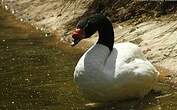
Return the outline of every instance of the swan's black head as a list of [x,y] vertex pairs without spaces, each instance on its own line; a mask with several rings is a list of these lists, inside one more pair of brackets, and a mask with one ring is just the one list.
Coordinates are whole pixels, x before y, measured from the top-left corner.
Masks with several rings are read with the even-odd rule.
[[100,14],[95,14],[91,16],[80,20],[77,25],[76,28],[76,30],[74,31],[72,36],[73,40],[72,46],[74,46],[79,43],[80,40],[91,37],[97,30],[99,33],[99,39],[97,43],[100,43],[105,45],[111,48],[112,48],[114,41],[114,34],[112,25],[110,21],[104,16]]
[[73,46],[77,44],[77,42],[78,44],[80,40],[91,37],[98,29],[97,24],[98,20],[97,16],[91,16],[80,20],[77,25],[75,31],[74,31],[72,36],[73,40]]

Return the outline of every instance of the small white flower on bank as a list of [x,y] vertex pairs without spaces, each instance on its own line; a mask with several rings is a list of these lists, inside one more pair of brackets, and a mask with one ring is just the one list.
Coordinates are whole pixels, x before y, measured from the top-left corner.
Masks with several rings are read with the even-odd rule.
[[21,17],[20,21],[23,22],[23,19]]
[[45,37],[48,37],[48,34],[45,34]]
[[37,30],[40,28],[36,27],[36,31]]
[[64,38],[60,38],[60,41],[64,41]]
[[6,5],[5,4],[5,9],[8,10],[8,6]]
[[45,34],[45,37],[51,36],[51,33],[49,32]]
[[11,13],[14,14],[15,12],[15,10],[12,10]]
[[39,29],[42,31],[45,29],[43,28]]

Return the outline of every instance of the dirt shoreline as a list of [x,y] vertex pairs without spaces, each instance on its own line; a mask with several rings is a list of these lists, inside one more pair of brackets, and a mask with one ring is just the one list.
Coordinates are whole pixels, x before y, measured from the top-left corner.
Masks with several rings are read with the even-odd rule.
[[[176,17],[177,19],[177,14],[171,14],[154,19],[150,19],[149,21],[144,22],[140,22],[133,20],[131,20],[120,23],[115,22],[114,24],[115,37],[116,35],[115,41],[116,43],[124,41],[130,41],[135,43],[139,45],[144,53],[147,59],[151,61],[155,65],[157,65],[167,69],[174,72],[169,74],[177,74],[177,38],[176,40],[177,32],[177,25]],[[27,22],[36,28],[44,32],[46,32],[46,36],[55,35],[56,37],[56,42],[64,42],[69,45],[68,41],[70,40],[69,37],[72,31],[67,29],[68,23],[82,15],[86,10],[92,2],[92,0],[63,1],[59,2],[55,0],[49,1],[43,0],[45,1],[35,0],[1,0],[1,4],[3,8],[7,10],[16,16],[19,20],[23,22]],[[85,50],[97,40],[97,33],[92,38],[81,42],[77,47],[83,50]]]

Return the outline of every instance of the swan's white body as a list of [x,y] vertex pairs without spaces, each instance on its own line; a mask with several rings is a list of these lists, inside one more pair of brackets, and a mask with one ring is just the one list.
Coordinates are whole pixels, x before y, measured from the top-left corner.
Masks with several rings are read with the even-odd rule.
[[84,95],[88,98],[92,100],[98,101],[119,100],[131,98],[141,98],[145,95],[150,91],[157,80],[158,75],[159,73],[151,63],[145,59],[140,49],[137,45],[130,43],[126,42],[128,43],[121,43],[115,44],[112,51],[110,52],[108,47],[105,46],[101,44],[96,44],[89,49],[81,58],[78,63],[75,69],[74,76],[74,78],[79,87],[82,91]]

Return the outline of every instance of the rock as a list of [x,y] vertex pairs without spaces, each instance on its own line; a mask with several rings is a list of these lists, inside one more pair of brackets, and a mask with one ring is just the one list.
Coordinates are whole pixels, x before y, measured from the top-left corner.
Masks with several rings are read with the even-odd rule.
[[62,15],[62,14],[58,14],[57,17],[63,16]]
[[140,44],[143,40],[142,38],[136,38],[136,39],[129,41],[136,44]]
[[145,49],[147,50],[143,50],[143,53],[146,54],[150,51],[152,50],[149,48]]

